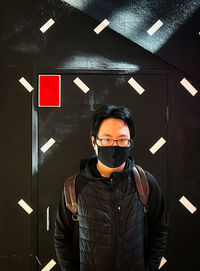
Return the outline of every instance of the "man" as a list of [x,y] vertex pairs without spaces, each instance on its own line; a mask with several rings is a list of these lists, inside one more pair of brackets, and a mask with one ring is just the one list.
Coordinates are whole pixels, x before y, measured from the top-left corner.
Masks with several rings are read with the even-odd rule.
[[91,142],[96,154],[89,159],[84,169],[77,175],[75,188],[78,205],[78,221],[73,221],[72,214],[66,207],[65,197],[63,192],[57,214],[55,226],[55,247],[59,263],[62,271],[74,270],[123,271],[151,271],[158,270],[161,258],[165,251],[167,235],[165,216],[165,210],[163,196],[161,189],[153,175],[147,171],[145,172],[149,185],[148,212],[144,212],[143,206],[139,198],[133,175],[134,160],[130,157],[130,150],[133,144],[135,134],[135,130],[132,116],[129,108],[110,105],[104,105],[96,111],[93,117],[91,131]]

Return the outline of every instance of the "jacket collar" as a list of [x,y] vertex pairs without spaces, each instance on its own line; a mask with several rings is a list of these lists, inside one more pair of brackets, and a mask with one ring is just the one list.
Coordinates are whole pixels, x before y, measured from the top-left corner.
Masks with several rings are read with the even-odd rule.
[[127,160],[124,168],[123,171],[118,172],[114,172],[109,176],[111,177],[103,177],[97,169],[96,165],[98,160],[96,155],[93,155],[87,162],[85,167],[82,171],[81,169],[81,174],[88,178],[93,180],[94,181],[100,180],[106,183],[110,183],[112,178],[113,182],[113,183],[117,183],[121,180],[125,178],[132,170],[135,164],[133,159],[130,155]]

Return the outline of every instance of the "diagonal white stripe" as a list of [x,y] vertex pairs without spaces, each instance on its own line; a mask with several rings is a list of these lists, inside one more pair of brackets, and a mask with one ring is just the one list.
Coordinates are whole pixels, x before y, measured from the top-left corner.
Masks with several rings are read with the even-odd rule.
[[56,22],[52,19],[49,19],[40,29],[40,31],[44,33],[45,32]]
[[33,209],[22,199],[17,203],[29,214],[33,212]]
[[18,81],[30,92],[34,89],[24,77],[23,77]]
[[89,87],[88,89],[87,85],[84,84],[83,81],[81,81],[78,77],[73,81],[83,92],[87,93],[89,91]]
[[40,271],[48,271],[52,269],[56,264],[56,263],[53,259]]
[[166,141],[165,140],[162,136],[149,150],[151,150],[149,151],[153,153],[151,154],[153,154],[159,150],[163,145],[163,143],[164,145]]
[[159,269],[164,265],[167,261],[163,256],[160,262]]
[[52,138],[50,139],[42,146],[40,150],[44,153],[55,143],[55,140]]
[[146,32],[151,36],[163,25],[163,24],[161,20],[159,20]]
[[109,23],[110,22],[106,19],[100,23],[94,30],[94,33],[95,31],[98,35]]
[[191,85],[187,79],[183,78],[180,82],[190,93],[190,94],[194,96],[198,91]]
[[140,95],[146,90],[142,88],[141,85],[140,85],[131,77],[128,82]]
[[179,200],[192,214],[198,209],[184,196],[182,196]]

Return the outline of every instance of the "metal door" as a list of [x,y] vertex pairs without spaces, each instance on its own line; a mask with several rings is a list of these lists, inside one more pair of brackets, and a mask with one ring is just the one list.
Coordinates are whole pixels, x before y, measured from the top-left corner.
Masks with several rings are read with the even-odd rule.
[[[53,259],[57,261],[55,254],[53,237],[55,216],[63,186],[64,180],[79,170],[82,162],[93,154],[93,149],[91,145],[89,135],[90,131],[91,115],[97,108],[104,104],[124,105],[128,107],[132,110],[134,118],[136,130],[136,136],[132,153],[135,162],[154,175],[162,188],[167,203],[168,182],[167,175],[168,167],[167,169],[168,124],[167,120],[168,108],[168,83],[169,77],[166,71],[154,72],[148,71],[135,74],[130,71],[108,71],[102,72],[98,71],[65,73],[62,71],[55,71],[55,74],[61,74],[61,107],[37,107],[37,93],[35,92],[33,111],[33,158],[35,183],[34,188],[34,197],[38,207],[38,214],[35,224],[38,237],[35,247],[38,258],[38,270],[40,270]],[[128,82],[131,77],[146,90],[140,95]],[[166,142],[156,153],[152,154],[149,149],[161,138],[163,138]],[[87,85],[89,90],[86,94],[73,82],[77,77]],[[44,154],[40,149],[51,137],[56,141]],[[57,263],[52,270],[60,270]],[[163,266],[161,270],[167,270],[167,266]]]

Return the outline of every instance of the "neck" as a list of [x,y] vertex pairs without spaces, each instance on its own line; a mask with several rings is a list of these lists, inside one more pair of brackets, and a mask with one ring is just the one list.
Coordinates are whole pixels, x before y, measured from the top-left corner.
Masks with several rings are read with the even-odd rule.
[[106,166],[103,164],[98,160],[97,164],[97,168],[101,175],[101,176],[106,177],[110,177],[110,175],[114,172],[118,172],[123,171],[123,170],[125,166],[125,162],[120,166],[116,168],[110,168]]

